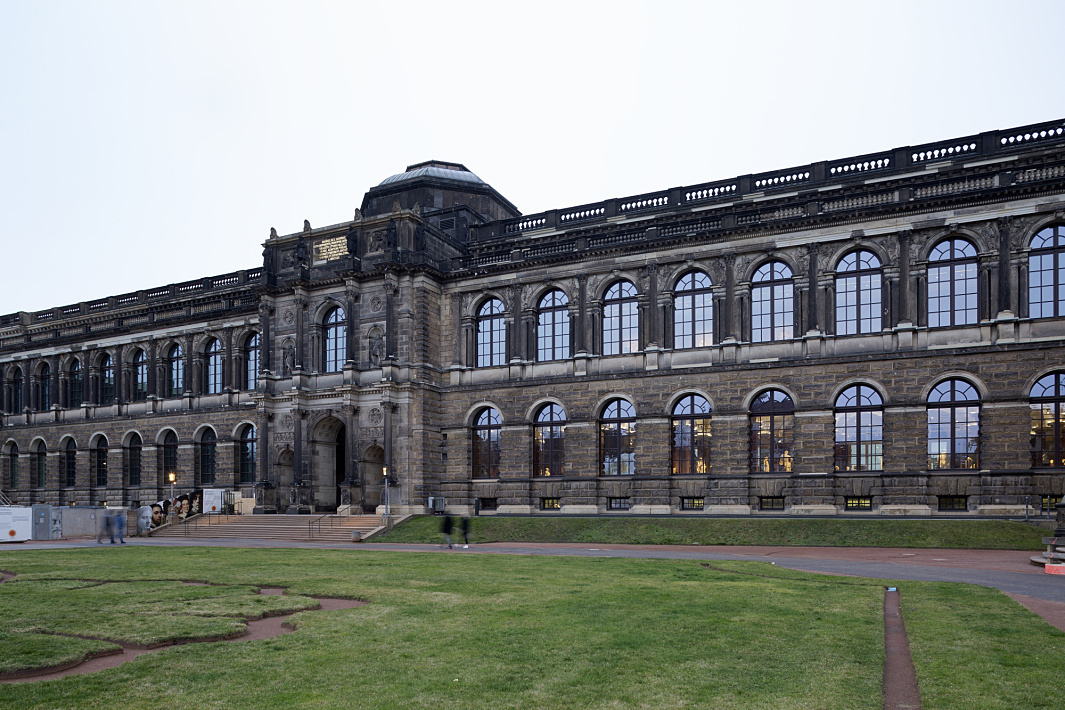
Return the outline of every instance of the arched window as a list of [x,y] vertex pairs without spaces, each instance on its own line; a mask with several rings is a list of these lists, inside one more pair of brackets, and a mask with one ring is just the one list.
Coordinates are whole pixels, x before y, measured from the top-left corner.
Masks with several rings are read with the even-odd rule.
[[143,401],[147,398],[148,384],[148,365],[146,356],[144,350],[138,350],[134,355],[132,363],[133,367],[132,396],[132,401]]
[[129,440],[126,453],[127,467],[127,478],[129,486],[141,486],[142,456],[142,440],[138,433],[133,433]]
[[324,372],[340,372],[346,360],[346,333],[347,327],[345,310],[340,307],[335,307],[326,317],[324,323]]
[[221,392],[222,388],[222,358],[221,345],[217,339],[212,339],[206,344],[204,355],[205,392],[208,394],[216,394]]
[[970,242],[960,239],[951,239],[939,243],[932,251],[929,257],[928,280],[928,323],[930,327],[953,326],[977,323],[977,252]]
[[1030,242],[1028,303],[1030,317],[1035,318],[1065,316],[1065,226],[1052,226],[1044,229],[1037,233]]
[[883,402],[878,392],[867,385],[857,385],[842,391],[835,403],[835,446],[834,451],[835,471],[881,471],[883,458]]
[[490,299],[480,307],[476,324],[477,332],[477,367],[499,366],[505,364],[505,337],[506,331],[504,317],[504,308],[502,302],[497,299]]
[[182,396],[185,390],[184,355],[182,347],[176,344],[169,349],[166,358],[167,380],[167,397],[178,397]]
[[752,302],[751,306],[752,328],[752,342],[770,342],[790,339],[794,337],[794,295],[791,270],[784,262],[772,261],[761,266],[756,272],[752,280]]
[[978,393],[974,387],[963,379],[945,380],[935,387],[929,395],[927,415],[928,427],[927,440],[929,469],[973,469],[979,466],[979,422],[980,402]]
[[16,367],[13,372],[11,379],[10,390],[10,395],[11,405],[10,412],[13,414],[20,414],[23,410],[23,377],[21,369]]
[[253,425],[247,424],[241,430],[239,436],[239,483],[255,483],[257,442],[256,430]]
[[1065,402],[1065,373],[1056,373],[1045,376],[1036,382],[1030,393],[1031,425],[1031,457],[1032,467],[1065,467],[1065,412],[1062,407]]
[[113,362],[110,355],[104,354],[99,361],[100,380],[99,399],[99,404],[104,405],[112,404],[115,399],[115,376]]
[[74,408],[80,406],[84,400],[84,395],[83,376],[81,364],[78,359],[73,359],[69,365],[67,385],[68,389],[67,403],[69,407]]
[[480,411],[476,417],[471,439],[473,443],[472,454],[473,478],[497,478],[499,474],[499,466],[501,446],[501,430],[502,420],[498,411],[493,408],[485,408]]
[[630,475],[635,473],[635,411],[631,403],[623,399],[615,399],[608,402],[602,413],[600,424],[600,451],[601,475],[607,476],[620,475]]
[[38,374],[38,386],[39,390],[38,407],[39,411],[46,411],[51,409],[53,403],[52,388],[52,379],[49,365],[45,363],[41,365]]
[[763,392],[752,402],[750,416],[750,443],[751,471],[757,473],[779,473],[792,471],[793,451],[794,405],[789,395],[782,391],[771,389]]
[[107,439],[103,436],[99,436],[94,446],[90,451],[95,480],[96,487],[103,487],[107,486],[108,471],[108,444]]
[[710,278],[702,272],[695,271],[682,276],[675,289],[674,312],[674,348],[683,349],[709,346],[713,344],[713,314],[711,284]]
[[169,474],[173,473],[177,474],[178,462],[178,440],[176,434],[172,431],[167,431],[163,441],[162,454],[162,461],[163,483],[169,483]]
[[71,488],[76,485],[77,459],[77,447],[76,442],[72,439],[67,439],[64,451],[64,480],[65,486]]
[[215,432],[210,429],[205,429],[201,436],[198,450],[199,476],[199,485],[211,485],[215,483],[216,471],[216,448],[217,438]]
[[46,487],[46,478],[47,448],[43,441],[39,441],[34,452],[34,487],[38,489],[42,489]]
[[839,262],[835,281],[836,297],[836,335],[846,335],[880,332],[882,328],[881,263],[877,256],[870,251],[860,250],[845,255]]
[[628,281],[620,281],[615,283],[607,290],[604,301],[603,324],[603,355],[612,355],[634,353],[639,350],[639,339],[638,334],[639,326],[637,292],[633,284]]
[[11,442],[8,452],[8,470],[10,486],[11,489],[17,489],[19,484],[19,452],[17,443]]
[[246,339],[244,348],[245,362],[244,390],[255,390],[257,386],[260,360],[260,339],[258,333],[253,333]]
[[570,356],[570,337],[569,333],[570,323],[568,309],[568,298],[562,290],[554,290],[544,296],[539,303],[537,342],[538,340],[537,359],[543,361],[566,359]]
[[703,396],[691,394],[681,398],[673,408],[672,417],[672,436],[671,449],[672,471],[674,475],[708,474],[710,469],[711,411],[709,402]]
[[560,476],[565,474],[564,451],[564,445],[566,414],[563,408],[556,404],[548,404],[541,408],[536,418],[536,422],[534,426],[534,445],[533,458],[534,476]]

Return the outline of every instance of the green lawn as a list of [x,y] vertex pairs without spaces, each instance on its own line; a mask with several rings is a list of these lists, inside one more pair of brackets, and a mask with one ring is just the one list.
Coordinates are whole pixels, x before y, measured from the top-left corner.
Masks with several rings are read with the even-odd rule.
[[[472,540],[482,542],[557,542],[668,545],[763,545],[931,548],[996,549],[1038,550],[1043,548],[1041,538],[1048,534],[1046,530],[1022,523],[997,520],[893,520],[742,518],[719,519],[665,518],[622,518],[514,517],[481,516],[472,518]],[[441,540],[440,517],[418,516],[405,521],[387,534],[373,538],[374,542],[435,543]],[[457,526],[452,539],[462,539]]]
[[[133,548],[0,552],[0,568],[17,572],[17,581],[0,586],[0,659],[56,658],[55,648],[34,648],[31,641],[59,639],[32,631],[59,631],[103,638],[183,638],[201,628],[213,635],[234,622],[233,615],[263,613],[263,604],[305,605],[304,594],[366,599],[368,606],[336,612],[304,612],[294,616],[299,632],[260,642],[192,644],[167,648],[112,670],[50,682],[0,686],[0,708],[160,708],[881,708],[883,581],[818,576],[756,563],[713,563],[715,570],[691,561],[306,550]],[[1060,707],[1054,690],[1065,656],[1065,637],[998,592],[960,585],[903,583],[903,605],[927,708]],[[292,596],[268,598],[254,595],[256,586],[286,586]],[[174,583],[185,578],[224,586],[196,587]]]

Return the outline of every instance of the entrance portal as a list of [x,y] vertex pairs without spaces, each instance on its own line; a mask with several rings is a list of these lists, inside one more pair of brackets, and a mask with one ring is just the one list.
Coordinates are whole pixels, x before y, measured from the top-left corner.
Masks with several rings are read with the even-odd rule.
[[361,469],[363,473],[364,494],[363,503],[363,510],[368,513],[376,512],[377,507],[383,504],[383,477],[384,451],[380,446],[372,445],[365,450]]
[[340,420],[330,417],[323,420],[316,428],[311,442],[312,450],[312,466],[314,473],[314,500],[318,511],[335,511],[343,498],[341,488],[347,488],[346,435],[346,428]]

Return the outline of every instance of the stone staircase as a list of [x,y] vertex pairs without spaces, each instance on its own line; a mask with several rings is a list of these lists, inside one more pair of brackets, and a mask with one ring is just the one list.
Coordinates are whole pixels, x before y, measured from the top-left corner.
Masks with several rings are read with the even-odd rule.
[[151,537],[176,537],[188,539],[200,538],[249,539],[329,542],[353,542],[353,533],[359,533],[358,539],[363,539],[382,528],[381,516],[375,515],[280,515],[201,515],[184,522],[167,525],[150,533]]

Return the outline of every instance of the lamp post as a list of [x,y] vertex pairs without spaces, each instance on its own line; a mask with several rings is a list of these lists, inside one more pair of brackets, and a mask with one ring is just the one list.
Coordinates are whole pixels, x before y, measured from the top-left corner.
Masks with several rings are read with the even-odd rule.
[[176,476],[174,472],[170,472],[168,476],[171,487],[171,506],[173,505],[174,495],[174,488],[175,480]]
[[382,469],[383,473],[383,480],[385,491],[385,507],[386,509],[385,514],[386,516],[390,515],[389,503],[388,482],[388,467],[384,465]]

